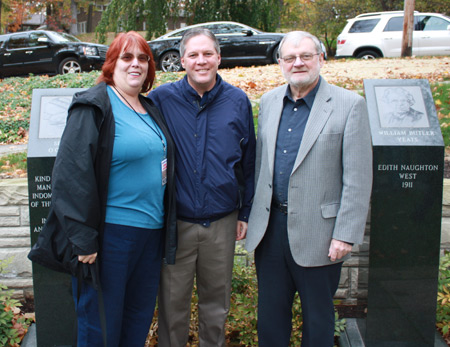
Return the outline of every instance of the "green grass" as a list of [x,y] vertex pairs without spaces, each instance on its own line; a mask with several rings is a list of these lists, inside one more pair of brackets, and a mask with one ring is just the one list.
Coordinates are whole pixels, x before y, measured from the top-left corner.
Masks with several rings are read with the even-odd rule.
[[1,157],[0,158],[0,173],[10,173],[15,172],[18,170],[22,170],[26,171],[27,167],[27,153],[23,152],[25,153],[17,153],[11,154]]
[[437,113],[439,121],[441,126],[441,130],[445,145],[446,149],[446,152],[450,154],[450,83],[443,83],[435,84],[431,85],[431,89],[436,108]]

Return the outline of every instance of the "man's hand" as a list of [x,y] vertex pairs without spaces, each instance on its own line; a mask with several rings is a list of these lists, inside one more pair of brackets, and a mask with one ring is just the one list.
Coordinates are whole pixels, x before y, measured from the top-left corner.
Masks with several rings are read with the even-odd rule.
[[79,255],[78,258],[79,262],[93,264],[95,262],[97,255],[97,251],[96,253],[88,255]]
[[238,241],[244,239],[245,239],[247,231],[248,225],[248,223],[246,222],[240,221],[238,220],[237,224],[236,237],[236,241]]
[[329,250],[328,256],[332,262],[340,259],[349,253],[352,249],[352,245],[349,244],[345,242],[334,239],[332,239],[331,244]]

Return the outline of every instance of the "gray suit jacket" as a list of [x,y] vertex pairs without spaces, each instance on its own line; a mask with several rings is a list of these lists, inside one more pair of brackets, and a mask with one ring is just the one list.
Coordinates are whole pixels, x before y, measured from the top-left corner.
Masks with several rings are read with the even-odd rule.
[[[297,264],[306,267],[319,266],[332,264],[328,257],[328,251],[332,238],[342,241],[357,244],[362,243],[369,205],[372,181],[372,157],[371,138],[366,104],[364,99],[356,93],[328,84],[323,78],[315,98],[290,178],[288,192],[288,236],[292,255]],[[277,133],[283,106],[283,98],[288,85],[284,85],[267,93],[261,98],[258,122],[256,166],[256,190],[247,232],[246,249],[251,252],[256,248],[264,236],[268,223],[271,209],[273,174]],[[345,260],[348,256],[339,261]]]

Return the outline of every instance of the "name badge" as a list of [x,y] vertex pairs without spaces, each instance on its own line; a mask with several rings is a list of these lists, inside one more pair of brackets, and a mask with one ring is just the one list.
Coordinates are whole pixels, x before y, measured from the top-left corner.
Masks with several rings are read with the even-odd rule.
[[166,158],[161,161],[162,178],[162,184],[163,186],[167,184],[167,158]]

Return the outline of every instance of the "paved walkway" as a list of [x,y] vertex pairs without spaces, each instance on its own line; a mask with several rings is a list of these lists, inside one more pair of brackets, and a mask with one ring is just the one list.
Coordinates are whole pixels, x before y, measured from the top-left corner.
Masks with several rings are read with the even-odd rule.
[[13,153],[16,153],[27,152],[27,144],[0,144],[0,157]]

